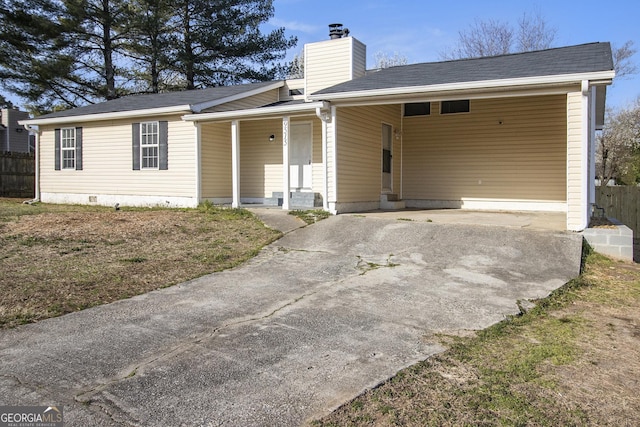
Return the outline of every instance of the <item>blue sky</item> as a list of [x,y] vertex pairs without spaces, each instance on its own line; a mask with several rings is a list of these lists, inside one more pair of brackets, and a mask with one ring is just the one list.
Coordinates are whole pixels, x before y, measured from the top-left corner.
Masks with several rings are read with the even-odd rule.
[[[477,0],[473,1],[459,0],[455,2],[419,0],[406,1],[370,0],[274,0],[275,15],[269,24],[285,27],[287,34],[298,36],[298,46],[288,53],[288,59],[301,50],[304,43],[328,39],[328,23],[341,23],[351,31],[351,35],[367,45],[368,67],[374,66],[373,55],[379,51],[390,53],[397,52],[407,58],[409,63],[439,61],[439,53],[456,44],[459,30],[467,29],[476,19],[483,20],[493,19],[516,24],[522,14],[540,12],[549,24],[557,29],[556,46],[609,41],[615,46],[620,46],[628,40],[633,40],[636,49],[640,50],[640,2],[636,0],[616,1],[598,1],[548,0],[526,1],[519,0],[499,1]],[[640,96],[640,73],[624,79],[617,79],[608,91],[607,102],[609,106],[626,106]],[[640,70],[640,51],[632,58]]]

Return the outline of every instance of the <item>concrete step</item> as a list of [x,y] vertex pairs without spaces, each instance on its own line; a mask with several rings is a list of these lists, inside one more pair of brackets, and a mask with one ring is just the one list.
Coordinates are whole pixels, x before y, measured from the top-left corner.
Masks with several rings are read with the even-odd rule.
[[406,208],[404,201],[400,200],[397,194],[381,194],[380,203],[380,210],[398,210]]
[[[307,208],[311,209],[315,207],[322,207],[322,197],[320,193],[306,192],[299,192],[295,191],[290,193],[290,206],[294,208]],[[271,198],[265,198],[264,204],[270,206],[283,206],[283,192],[273,192]]]

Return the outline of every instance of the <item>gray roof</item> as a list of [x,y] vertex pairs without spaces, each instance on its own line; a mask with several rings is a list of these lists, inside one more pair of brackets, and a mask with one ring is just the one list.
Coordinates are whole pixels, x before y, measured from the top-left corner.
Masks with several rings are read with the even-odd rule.
[[37,119],[69,117],[84,115],[129,111],[157,108],[171,107],[185,105],[192,105],[215,100],[221,99],[240,94],[274,84],[274,81],[246,84],[231,86],[223,86],[204,89],[179,91],[155,94],[147,94],[127,96],[113,100],[53,113],[37,117]]
[[313,98],[322,98],[317,95],[396,88],[480,81],[594,72],[614,70],[610,43],[604,43],[594,43],[558,48],[514,54],[439,62],[414,64],[394,67],[368,72],[365,76],[315,92]]

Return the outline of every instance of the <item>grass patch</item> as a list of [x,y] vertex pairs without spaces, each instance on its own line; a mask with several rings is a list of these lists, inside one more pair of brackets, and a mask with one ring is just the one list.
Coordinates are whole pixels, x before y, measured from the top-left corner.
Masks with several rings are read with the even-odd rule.
[[321,220],[328,218],[331,214],[329,212],[322,210],[318,209],[316,210],[294,210],[289,212],[289,214],[297,217],[304,221],[307,224],[312,224]]
[[262,247],[278,238],[282,234],[266,227],[249,212],[242,209],[225,209],[205,204],[197,209],[133,208],[122,207],[118,212],[109,207],[35,204],[23,204],[17,199],[0,199],[0,328],[7,328],[111,302],[182,282],[210,273],[233,267],[256,255]]
[[591,252],[585,256],[584,273],[537,303],[536,307],[524,314],[511,317],[469,337],[443,335],[438,338],[449,350],[401,371],[391,379],[342,406],[326,418],[311,423],[316,426],[403,425],[410,426],[506,425],[511,426],[604,425],[628,425],[631,420],[640,420],[640,399],[636,379],[640,370],[640,350],[637,339],[640,335],[640,269],[638,265],[616,262]]

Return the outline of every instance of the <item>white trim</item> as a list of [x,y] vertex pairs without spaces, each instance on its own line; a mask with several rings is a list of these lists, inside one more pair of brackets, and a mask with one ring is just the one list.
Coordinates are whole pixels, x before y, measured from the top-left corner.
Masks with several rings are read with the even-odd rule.
[[308,113],[315,114],[316,108],[327,109],[329,104],[323,100],[316,102],[310,102],[302,104],[297,104],[267,107],[262,107],[243,110],[236,110],[220,112],[192,114],[185,115],[181,118],[186,121],[225,121],[242,118],[244,119],[252,117],[259,118],[267,116],[275,116],[290,113]]
[[238,120],[231,121],[232,151],[232,207],[237,209],[240,205],[240,134],[240,128]]
[[403,168],[404,164],[404,142],[403,138],[404,126],[404,105],[400,112],[400,116],[399,120],[400,126],[400,173],[399,199],[403,201],[403,182],[404,172]]
[[587,208],[587,214],[589,217],[591,204],[596,203],[595,194],[595,179],[596,175],[595,164],[595,154],[596,136],[595,138],[597,110],[596,106],[597,102],[596,87],[591,85],[590,94],[589,141],[589,164],[588,187],[588,192],[589,196]]
[[32,119],[19,121],[20,125],[39,125],[75,123],[91,121],[100,121],[124,118],[124,119],[148,116],[154,116],[182,113],[190,111],[190,105],[177,106],[160,108],[152,108],[141,110],[130,110],[118,112],[104,113],[98,113],[74,116],[59,117],[55,118]]
[[411,86],[345,92],[320,94],[309,96],[313,100],[327,100],[329,101],[362,97],[368,97],[402,95],[436,92],[454,91],[522,86],[553,84],[578,83],[584,80],[610,80],[615,76],[615,72],[613,70],[597,72],[542,76],[507,79],[500,79],[465,82],[451,83],[431,85]]
[[[90,205],[113,206],[117,203],[121,206],[146,207],[180,207],[193,208],[197,207],[198,203],[196,199],[192,197],[160,196],[138,195],[95,194],[61,193],[52,193],[42,192],[40,200],[45,203]],[[90,198],[96,197],[96,202],[90,202]]]
[[590,154],[589,141],[590,120],[589,85],[589,80],[583,80],[582,83],[581,111],[582,119],[580,156],[581,160],[580,171],[580,220],[579,229],[587,228],[588,224],[588,195],[589,159]]
[[258,88],[226,97],[214,100],[203,102],[196,104],[192,104],[191,109],[194,113],[199,113],[204,110],[209,108],[245,98],[267,92],[271,90],[278,89],[284,86],[284,81],[276,81],[269,85]]
[[[60,130],[60,150],[59,154],[60,158],[60,171],[69,170],[76,170],[76,147],[77,143],[76,138],[76,127],[61,127]],[[65,152],[72,152],[73,156],[73,166],[65,167],[65,158],[64,156]],[[72,139],[65,135],[66,131],[71,131],[72,135],[73,145],[72,147],[65,147],[65,141]]]
[[330,117],[326,111],[323,112],[321,108],[316,108],[316,116],[320,119],[321,123],[321,130],[322,134],[321,141],[322,146],[321,151],[322,151],[323,179],[322,191],[323,201],[323,208],[325,211],[329,209],[328,206],[328,164],[327,160],[328,156],[327,133],[327,128]]
[[434,209],[460,209],[483,210],[527,211],[567,212],[567,202],[536,200],[521,200],[499,199],[462,198],[457,200],[440,200],[418,199],[403,199],[407,208]]
[[[559,95],[566,95],[567,93],[576,91],[575,86],[572,88],[566,85],[549,87],[544,89],[540,88],[517,90],[491,91],[480,90],[449,93],[438,92],[426,94],[417,94],[398,97],[383,97],[368,99],[364,99],[349,101],[330,101],[342,107],[351,107],[368,106],[411,103],[416,102],[436,102],[466,99],[472,100],[477,99],[495,99],[536,96]],[[403,115],[403,119],[412,119],[416,117],[426,117],[424,116],[414,116],[404,117]]]
[[[140,151],[139,155],[140,161],[140,171],[149,170],[160,170],[160,128],[159,121],[144,121],[140,122],[139,131],[139,137],[140,145],[139,149]],[[143,166],[144,160],[144,155],[143,155],[145,146],[147,148],[157,148],[155,159],[156,157],[156,167]],[[147,129],[146,135],[154,135],[154,133],[149,133],[148,128],[150,124],[155,125],[155,130],[156,142],[152,144],[143,144],[143,127],[146,127]],[[147,156],[150,160],[153,157]]]
[[290,158],[289,160],[290,150],[289,144],[290,138],[290,117],[286,116],[282,118],[282,127],[283,161],[283,201],[282,210],[289,210],[290,206],[290,195],[291,191],[290,186]]
[[35,183],[34,200],[39,201],[40,199],[40,131],[38,126],[28,125],[24,125],[27,131],[34,132],[35,136],[35,150],[34,154],[35,158]]
[[194,147],[195,155],[195,176],[196,180],[195,185],[195,197],[199,204],[201,197],[201,191],[202,169],[201,144],[201,123],[194,123],[195,129],[195,143]]
[[331,116],[333,143],[333,184],[334,206],[333,210],[330,206],[330,211],[335,214],[337,211],[335,205],[338,199],[338,177],[337,164],[338,154],[337,131],[337,110],[335,106],[331,106]]

